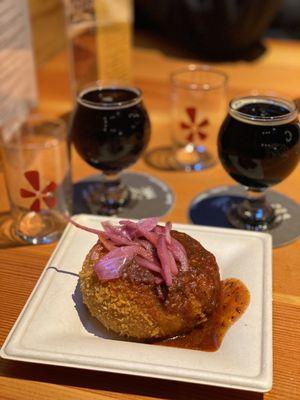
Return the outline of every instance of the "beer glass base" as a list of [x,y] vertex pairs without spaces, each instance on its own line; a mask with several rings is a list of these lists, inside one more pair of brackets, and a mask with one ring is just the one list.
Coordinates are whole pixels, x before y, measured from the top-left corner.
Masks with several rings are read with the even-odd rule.
[[14,223],[13,228],[15,234],[20,238],[26,242],[32,244],[48,244],[53,242],[59,239],[65,227],[66,222],[61,215],[54,211],[47,210],[38,213],[32,212],[25,213],[20,217],[19,217],[17,222]]
[[212,155],[207,151],[198,152],[198,151],[194,149],[191,151],[185,148],[177,148],[174,153],[174,160],[176,164],[176,170],[182,170],[188,172],[195,171],[199,171],[210,168],[216,164],[216,161]]
[[[241,204],[245,199],[245,191],[244,187],[237,185],[229,186],[224,185],[213,187],[208,190],[199,192],[191,202],[188,214],[190,223],[214,227],[229,228],[234,228],[235,222],[230,223],[228,219],[228,213],[232,206]],[[271,206],[275,214],[276,223],[272,222],[272,228],[266,232],[272,236],[273,247],[276,248],[291,243],[300,238],[300,205],[288,197],[271,189],[267,191],[266,196],[267,203]],[[245,229],[244,224],[237,223],[237,228]]]
[[262,209],[258,210],[254,213],[248,209],[245,201],[243,201],[239,204],[235,204],[230,207],[227,214],[227,218],[231,225],[236,228],[241,229],[248,230],[265,232],[270,230],[278,226],[280,222],[276,217],[275,213],[273,209],[270,205],[266,209]]
[[[155,216],[162,216],[169,212],[174,202],[173,192],[165,182],[145,173],[127,171],[122,174],[122,182],[125,187],[129,188],[130,197],[127,204],[115,211],[115,215],[121,218],[130,219],[140,219]],[[91,194],[99,185],[103,179],[102,175],[96,174],[74,183],[74,206],[73,210],[74,214],[78,214],[82,213],[99,215],[99,203],[91,203]]]
[[85,194],[85,200],[90,209],[94,211],[95,214],[101,215],[105,215],[110,216],[117,215],[119,211],[126,207],[130,205],[131,196],[130,189],[119,180],[114,185],[115,181],[110,187],[109,182],[105,181],[98,183],[89,188],[89,189]]

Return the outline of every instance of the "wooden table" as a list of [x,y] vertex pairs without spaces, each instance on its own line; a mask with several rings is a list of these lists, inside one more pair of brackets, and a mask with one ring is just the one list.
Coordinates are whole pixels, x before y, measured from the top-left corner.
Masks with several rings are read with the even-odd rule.
[[[106,399],[266,399],[299,400],[300,391],[300,240],[292,244],[273,250],[273,283],[274,383],[272,392],[262,394],[191,384],[105,373],[1,360],[0,399],[49,399],[53,400]],[[300,97],[300,42],[268,41],[266,54],[255,62],[224,63],[217,66],[229,75],[229,97],[252,89],[263,90],[272,89],[279,92],[288,94],[294,98]],[[0,250],[0,280],[1,284],[0,297],[1,306],[0,313],[0,341],[3,342],[23,307],[47,261],[55,245],[12,247]],[[133,59],[135,83],[143,89],[146,105],[150,112],[153,130],[150,148],[169,143],[168,94],[168,76],[171,71],[191,61],[169,58],[155,50],[135,49]],[[178,222],[187,222],[187,209],[192,198],[199,192],[219,185],[233,183],[220,165],[201,173],[162,172],[149,168],[141,159],[132,170],[147,172],[167,182],[176,194],[176,200],[173,208],[165,218]],[[59,55],[39,70],[39,85],[41,97],[41,110],[58,114],[70,110],[70,98],[65,54]],[[288,179],[275,188],[300,203],[300,167]],[[77,180],[95,171],[81,161],[75,153],[73,159],[73,178]],[[3,194],[3,180],[0,174],[0,211],[7,211],[8,203]]]

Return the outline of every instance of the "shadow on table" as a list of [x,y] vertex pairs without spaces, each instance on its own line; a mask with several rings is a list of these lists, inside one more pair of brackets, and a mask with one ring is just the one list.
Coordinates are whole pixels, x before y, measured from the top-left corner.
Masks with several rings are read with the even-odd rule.
[[[221,388],[181,382],[163,380],[154,378],[136,377],[123,374],[117,374],[60,367],[44,365],[39,365],[28,363],[14,362],[2,359],[0,364],[1,366],[1,375],[19,379],[69,386],[91,390],[97,390],[105,392],[110,392],[109,397],[114,392],[122,394],[151,397],[160,399],[179,400],[205,400],[209,399],[220,400],[263,400],[263,394],[261,393]],[[95,399],[98,394],[95,393]]]
[[173,151],[171,146],[159,146],[161,147],[156,147],[151,149],[146,152],[144,156],[144,160],[150,167],[163,171],[178,171],[179,169],[174,158]]

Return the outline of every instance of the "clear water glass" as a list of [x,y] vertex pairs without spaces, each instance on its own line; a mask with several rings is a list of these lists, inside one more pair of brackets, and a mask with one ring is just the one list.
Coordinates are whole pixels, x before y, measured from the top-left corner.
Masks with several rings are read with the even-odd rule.
[[34,244],[49,243],[59,238],[66,224],[66,218],[70,215],[72,203],[72,191],[70,161],[66,127],[63,120],[56,118],[51,118],[38,114],[30,116],[22,125],[2,129],[1,136],[1,149],[5,178],[13,221],[13,229],[18,236],[27,242]]
[[220,71],[213,69],[208,66],[190,65],[175,71],[171,75],[171,131],[173,155],[179,169],[187,171],[199,171],[210,167],[214,165],[217,159],[217,136],[220,125],[225,115],[226,105],[226,87],[228,78],[226,74]]

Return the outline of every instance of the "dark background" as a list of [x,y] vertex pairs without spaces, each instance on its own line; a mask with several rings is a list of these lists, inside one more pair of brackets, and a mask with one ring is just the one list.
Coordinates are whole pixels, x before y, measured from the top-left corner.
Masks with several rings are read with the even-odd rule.
[[160,48],[167,53],[173,53],[178,56],[182,52],[187,56],[210,60],[238,60],[242,59],[251,60],[256,58],[264,52],[264,47],[261,40],[266,37],[272,37],[290,39],[300,39],[300,0],[161,0],[157,1],[149,0],[135,0],[135,40],[138,45]]

